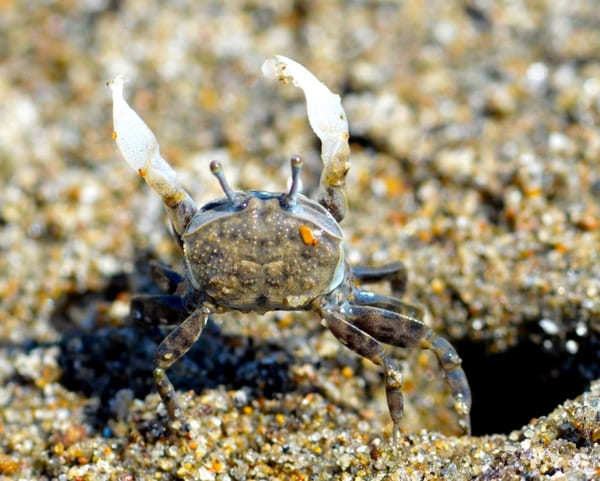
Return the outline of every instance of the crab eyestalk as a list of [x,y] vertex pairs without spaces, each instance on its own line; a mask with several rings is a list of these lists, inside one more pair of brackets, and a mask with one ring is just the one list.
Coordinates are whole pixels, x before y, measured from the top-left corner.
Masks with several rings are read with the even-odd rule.
[[285,198],[288,206],[292,206],[296,204],[298,192],[300,188],[300,182],[301,184],[300,175],[301,171],[303,162],[299,155],[293,155],[290,160],[292,172],[292,179],[290,189]]
[[262,72],[266,77],[279,80],[286,83],[291,81],[294,85],[302,89],[305,95],[308,117],[311,128],[321,141],[321,157],[323,164],[323,169],[320,181],[320,189],[317,195],[317,201],[327,208],[339,222],[344,216],[346,209],[346,202],[344,189],[346,176],[350,167],[349,131],[345,112],[342,106],[340,96],[333,93],[308,70],[300,64],[284,56],[277,55],[263,63]]
[[212,173],[217,179],[219,181],[220,185],[226,196],[232,204],[237,204],[237,199],[235,193],[231,188],[224,175],[221,163],[215,160],[210,162],[210,169]]
[[123,86],[126,79],[122,76],[118,76],[113,80],[107,83],[112,92],[113,108],[113,120],[114,128],[113,137],[126,162],[138,173],[155,192],[161,196],[165,204],[175,232],[181,235],[197,208],[194,202],[178,181],[175,172],[167,162],[161,156],[158,143],[154,134],[134,110],[128,105],[123,96]]

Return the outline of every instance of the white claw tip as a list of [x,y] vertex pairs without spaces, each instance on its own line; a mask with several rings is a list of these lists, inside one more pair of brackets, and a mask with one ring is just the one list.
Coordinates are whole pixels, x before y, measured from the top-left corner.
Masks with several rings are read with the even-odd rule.
[[112,80],[107,82],[106,84],[111,90],[115,94],[122,96],[123,94],[123,88],[124,84],[128,82],[128,78],[123,74],[119,74]]
[[284,82],[291,82],[303,90],[306,98],[309,121],[316,134],[322,141],[329,136],[347,136],[348,126],[346,118],[339,95],[334,94],[307,69],[302,65],[284,56],[277,55],[263,62],[262,71],[268,79],[277,79]]
[[277,55],[263,62],[262,71],[268,79],[276,79],[285,83],[290,82],[302,89],[305,95],[308,118],[311,128],[320,139],[322,143],[322,159],[326,169],[324,173],[327,185],[343,185],[346,174],[349,167],[348,160],[349,153],[348,136],[348,124],[340,96],[333,93],[308,70],[302,65],[284,56]]
[[265,77],[272,80],[276,79],[278,75],[277,70],[276,62],[275,58],[270,58],[272,59],[268,59],[262,64],[261,69],[262,72]]
[[175,173],[168,163],[161,157],[157,141],[152,131],[132,108],[128,105],[123,96],[123,88],[126,78],[121,74],[107,84],[112,91],[113,105],[113,116],[114,132],[113,137],[116,141],[118,147],[127,163],[137,172],[144,177],[149,184],[162,196],[169,195],[173,189],[179,189]]

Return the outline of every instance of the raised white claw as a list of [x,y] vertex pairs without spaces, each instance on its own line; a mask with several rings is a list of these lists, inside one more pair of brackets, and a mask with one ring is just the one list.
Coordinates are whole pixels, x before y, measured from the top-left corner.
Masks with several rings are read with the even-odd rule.
[[113,107],[114,138],[126,162],[142,176],[151,188],[159,194],[168,208],[171,219],[176,232],[181,232],[195,207],[189,196],[177,180],[176,173],[166,161],[161,156],[158,143],[154,134],[146,124],[128,104],[123,97],[123,87],[126,80],[124,76],[119,75],[107,84],[112,93]]
[[350,152],[348,140],[349,138],[347,118],[339,95],[334,94],[307,69],[300,64],[282,55],[277,55],[263,62],[262,71],[265,77],[285,82],[291,82],[296,86],[302,89],[305,95],[309,122],[312,129],[321,141],[322,145],[321,157],[324,165],[321,181],[324,187],[342,187],[345,183],[345,178],[350,166],[349,157]]

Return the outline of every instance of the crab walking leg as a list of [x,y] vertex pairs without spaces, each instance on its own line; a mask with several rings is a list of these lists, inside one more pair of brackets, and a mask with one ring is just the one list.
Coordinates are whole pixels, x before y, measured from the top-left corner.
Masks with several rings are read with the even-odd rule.
[[165,371],[176,361],[186,353],[199,337],[208,319],[208,315],[200,310],[196,310],[167,336],[158,347],[155,356],[155,368],[153,372],[156,385],[159,394],[167,410],[169,416],[172,422],[172,427],[177,430],[185,431],[186,427],[181,408],[178,405],[175,398],[175,391],[172,384],[168,378]]
[[400,432],[400,423],[403,413],[402,378],[401,368],[397,360],[388,358],[381,343],[355,325],[351,324],[343,318],[342,314],[328,310],[322,310],[321,313],[327,326],[334,336],[344,345],[358,354],[384,368],[386,395],[390,416],[393,422],[393,443],[397,443]]
[[431,329],[421,342],[420,347],[427,349],[432,350],[436,356],[440,365],[445,373],[446,379],[454,397],[455,401],[454,407],[459,416],[459,423],[465,434],[470,435],[471,431],[470,417],[469,416],[472,402],[470,388],[465,374],[461,366],[461,360],[454,348],[446,339],[437,335]]
[[406,303],[396,298],[383,295],[360,289],[355,289],[353,292],[353,303],[360,305],[374,307],[388,310],[398,314],[403,317],[411,319],[418,322],[422,322],[424,317],[423,309],[417,306]]
[[347,317],[348,321],[380,342],[394,346],[410,348],[418,346],[433,351],[443,371],[455,401],[454,407],[459,416],[459,423],[465,434],[470,434],[470,425],[469,416],[471,405],[471,395],[469,385],[461,365],[461,359],[448,341],[434,333],[431,329],[421,322],[388,310],[373,307],[352,305],[349,309]]
[[184,282],[184,278],[177,272],[157,262],[150,262],[150,275],[153,281],[161,291],[167,294],[174,294],[179,286]]
[[161,196],[168,210],[169,216],[176,232],[181,235],[196,210],[196,206],[190,197],[177,180],[175,171],[171,167],[161,156],[158,143],[154,134],[134,110],[128,105],[123,96],[123,88],[125,81],[124,76],[118,76],[107,84],[112,91],[114,135],[117,145],[127,163],[139,173],[153,190]]
[[189,313],[185,308],[185,303],[183,298],[177,295],[167,294],[161,295],[139,295],[132,298],[130,306],[130,318],[138,324],[148,326],[168,325],[172,326],[184,321]]
[[348,123],[345,112],[342,106],[340,96],[333,93],[308,70],[300,64],[284,56],[277,55],[263,63],[262,71],[267,78],[277,79],[283,82],[291,82],[304,91],[309,122],[312,129],[322,142],[321,157],[323,164],[323,169],[320,182],[320,189],[316,200],[329,210],[338,222],[345,216],[346,208],[346,200],[344,190],[346,176],[350,167],[350,156]]
[[394,295],[399,296],[403,294],[405,290],[407,282],[407,274],[405,266],[402,262],[395,262],[379,267],[373,268],[356,266],[352,267],[352,275],[361,283],[373,283],[388,280],[390,283]]

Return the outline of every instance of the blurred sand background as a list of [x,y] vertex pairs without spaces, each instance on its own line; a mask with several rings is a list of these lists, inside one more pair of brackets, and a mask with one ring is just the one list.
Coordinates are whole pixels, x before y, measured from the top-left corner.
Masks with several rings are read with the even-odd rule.
[[[102,1],[25,2],[2,0],[0,4],[0,471],[1,479],[95,480],[212,479],[523,479],[584,480],[600,478],[600,407],[599,392],[600,362],[600,6],[594,1],[269,1],[193,2]],[[305,194],[315,189],[320,171],[319,142],[309,129],[301,91],[264,82],[259,69],[265,58],[278,53],[299,60],[342,97],[350,123],[352,166],[348,181],[350,213],[344,221],[350,263],[374,266],[401,259],[410,273],[406,300],[426,307],[428,324],[458,346],[474,391],[473,438],[457,438],[450,397],[434,360],[429,354],[397,352],[406,359],[406,420],[400,445],[389,447],[390,427],[380,373],[336,342],[313,315],[304,313],[217,316],[205,338],[172,375],[194,423],[190,439],[170,438],[161,427],[165,417],[151,384],[151,361],[158,334],[141,331],[127,323],[128,301],[136,292],[150,292],[146,263],[152,258],[180,268],[180,256],[170,236],[160,200],[125,164],[113,143],[110,95],[104,83],[120,72],[130,77],[125,96],[157,135],[163,153],[199,204],[222,194],[207,165],[212,158],[223,162],[229,181],[239,189],[283,190],[288,183],[290,155],[303,155]]]

